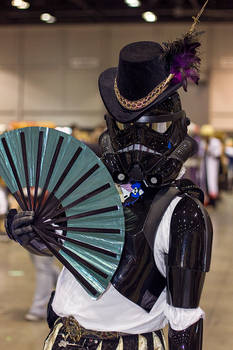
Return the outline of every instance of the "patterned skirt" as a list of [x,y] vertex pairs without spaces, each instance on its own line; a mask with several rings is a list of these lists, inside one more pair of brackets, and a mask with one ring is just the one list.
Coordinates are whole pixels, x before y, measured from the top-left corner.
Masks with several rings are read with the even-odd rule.
[[165,350],[166,348],[162,331],[159,331],[137,335],[132,335],[115,332],[104,332],[88,330],[84,328],[71,316],[70,317],[58,318],[54,325],[45,342],[43,350]]

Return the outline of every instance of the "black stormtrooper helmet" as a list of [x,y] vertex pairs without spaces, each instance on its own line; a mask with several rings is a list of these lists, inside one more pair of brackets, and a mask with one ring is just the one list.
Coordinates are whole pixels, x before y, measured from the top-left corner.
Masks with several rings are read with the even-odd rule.
[[180,99],[178,93],[173,93],[172,95],[149,111],[134,122],[126,123],[121,123],[117,121],[109,115],[106,115],[107,130],[100,137],[99,141],[102,152],[102,159],[105,164],[111,173],[116,183],[124,183],[137,181],[144,182],[147,186],[152,187],[171,182],[178,176],[184,162],[195,152],[196,146],[195,141],[187,135],[187,126],[189,121],[181,107]]
[[[187,78],[198,81],[198,76],[194,65],[200,60],[196,55],[196,48],[200,44],[192,42],[192,38],[189,33],[184,40],[177,41],[170,45],[163,47],[159,43],[147,41],[132,43],[124,47],[120,52],[118,67],[109,68],[100,75],[99,82],[100,93],[108,113],[105,118],[107,125],[107,131],[101,135],[99,143],[102,150],[102,159],[117,183],[126,183],[136,181],[144,182],[148,186],[156,186],[169,183],[175,179],[179,173],[183,164],[195,151],[195,142],[187,134],[187,126],[189,121],[182,109],[179,96],[177,91],[182,85],[186,90]],[[178,66],[182,58],[182,67]],[[185,57],[188,51],[188,58]]]

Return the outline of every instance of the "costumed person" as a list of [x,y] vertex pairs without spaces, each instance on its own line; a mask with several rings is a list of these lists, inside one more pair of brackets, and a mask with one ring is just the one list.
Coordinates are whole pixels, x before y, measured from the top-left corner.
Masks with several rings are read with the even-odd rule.
[[206,124],[201,127],[200,132],[202,138],[201,145],[202,160],[200,170],[201,188],[203,189],[205,196],[205,205],[211,205],[216,206],[216,201],[219,197],[219,180],[220,162],[220,158],[222,154],[222,150],[223,148],[220,140],[214,136],[215,131],[212,125]]
[[228,190],[232,191],[233,179],[233,139],[231,138],[227,138],[225,142],[225,147],[224,151],[226,156],[228,160],[227,170],[228,188]]
[[185,176],[191,180],[200,187],[200,167],[201,159],[200,144],[201,140],[199,132],[200,127],[196,124],[191,122],[189,126],[188,127],[188,134],[196,141],[197,145],[197,152],[190,158],[185,162],[185,170],[186,168]]
[[[208,214],[202,204],[203,194],[190,180],[180,180],[183,163],[195,152],[195,142],[187,134],[188,120],[182,108],[177,90],[183,85],[186,90],[187,78],[198,81],[197,65],[201,62],[197,55],[197,49],[200,45],[192,28],[182,39],[163,46],[155,42],[138,42],[129,44],[121,50],[118,67],[108,69],[99,76],[99,87],[101,96],[108,112],[106,116],[107,130],[100,136],[101,158],[118,187],[123,202],[125,222],[125,242],[120,262],[107,288],[97,299],[93,299],[69,271],[64,267],[59,277],[54,296],[49,305],[48,320],[51,331],[45,342],[44,350],[76,349],[91,350],[145,350],[166,350],[162,329],[169,323],[168,340],[170,350],[202,350],[202,328],[204,312],[199,305],[205,274],[209,270],[212,238],[212,227]],[[7,223],[7,231],[12,238],[19,241],[27,249],[44,254],[49,254],[32,229],[34,214],[30,211],[8,216]]]

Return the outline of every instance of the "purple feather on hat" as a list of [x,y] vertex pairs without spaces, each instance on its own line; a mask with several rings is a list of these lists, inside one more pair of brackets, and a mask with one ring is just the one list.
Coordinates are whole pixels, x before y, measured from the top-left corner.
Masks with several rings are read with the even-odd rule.
[[200,42],[198,41],[198,37],[204,32],[196,32],[195,28],[209,0],[206,0],[204,4],[198,13],[196,17],[193,17],[194,22],[188,32],[182,38],[170,43],[164,43],[164,55],[167,65],[168,74],[174,74],[173,78],[171,83],[182,83],[184,90],[187,91],[187,85],[188,79],[192,81],[197,85],[200,77],[199,71],[201,59],[200,58],[197,50],[200,46]]
[[175,84],[181,82],[185,91],[187,91],[187,81],[191,80],[197,85],[200,77],[199,72],[199,68],[201,60],[198,54],[197,50],[200,46],[200,43],[197,39],[197,35],[202,33],[196,33],[194,34],[186,34],[183,38],[170,43],[164,43],[165,54],[165,58],[167,63],[167,68],[170,73],[175,74],[171,82]]

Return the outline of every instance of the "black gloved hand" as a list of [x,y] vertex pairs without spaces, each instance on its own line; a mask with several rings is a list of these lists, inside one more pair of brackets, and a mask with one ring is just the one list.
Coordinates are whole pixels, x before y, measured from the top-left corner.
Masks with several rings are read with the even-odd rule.
[[36,237],[36,235],[31,225],[33,223],[34,217],[34,211],[24,211],[19,213],[18,214],[16,209],[11,209],[13,210],[10,210],[6,218],[5,227],[6,227],[6,231],[9,237],[10,238],[20,243],[21,245],[26,246]]

